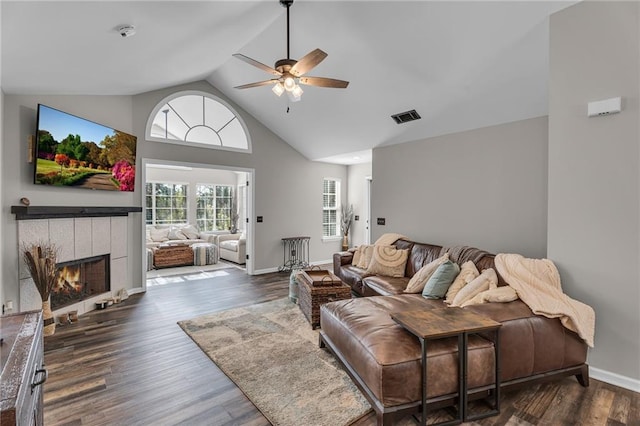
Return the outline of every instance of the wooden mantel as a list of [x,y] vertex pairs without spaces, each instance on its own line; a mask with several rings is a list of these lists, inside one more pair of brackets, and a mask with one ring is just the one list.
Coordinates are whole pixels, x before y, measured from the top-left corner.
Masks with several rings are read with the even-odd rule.
[[45,219],[67,218],[86,217],[101,217],[124,216],[134,212],[142,212],[142,208],[133,206],[115,207],[92,207],[70,206],[11,206],[11,213],[16,215],[16,220]]

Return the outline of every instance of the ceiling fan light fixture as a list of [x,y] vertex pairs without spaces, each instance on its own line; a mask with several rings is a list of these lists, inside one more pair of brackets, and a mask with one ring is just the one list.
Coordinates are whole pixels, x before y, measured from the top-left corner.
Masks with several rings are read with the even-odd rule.
[[272,89],[273,93],[280,97],[285,91],[284,85],[280,82],[277,82],[273,87]]
[[294,98],[298,98],[298,100],[299,100],[304,92],[302,89],[299,85],[296,85],[292,91],[293,92],[291,92]]
[[293,91],[297,85],[295,79],[291,76],[289,75],[284,78],[284,89],[287,91]]

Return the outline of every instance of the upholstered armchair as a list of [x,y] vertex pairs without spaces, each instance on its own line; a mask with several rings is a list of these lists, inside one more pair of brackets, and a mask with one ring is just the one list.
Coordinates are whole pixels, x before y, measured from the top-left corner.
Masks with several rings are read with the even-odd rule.
[[244,233],[240,234],[236,234],[218,235],[218,242],[220,258],[240,264],[246,264],[246,237]]

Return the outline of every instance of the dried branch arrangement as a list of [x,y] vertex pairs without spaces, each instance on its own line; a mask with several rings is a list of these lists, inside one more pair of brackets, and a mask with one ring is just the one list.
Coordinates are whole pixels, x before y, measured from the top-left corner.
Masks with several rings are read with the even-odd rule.
[[53,288],[56,284],[58,275],[58,270],[56,264],[58,251],[56,246],[47,242],[41,242],[23,246],[22,250],[23,254],[23,258],[43,302],[47,301]]

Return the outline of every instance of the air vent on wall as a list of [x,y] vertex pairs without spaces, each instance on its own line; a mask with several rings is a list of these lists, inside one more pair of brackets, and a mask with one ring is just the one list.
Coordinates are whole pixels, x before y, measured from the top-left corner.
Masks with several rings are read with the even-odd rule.
[[400,113],[391,116],[397,124],[407,123],[408,122],[420,119],[422,117],[415,111],[417,110],[412,110]]

